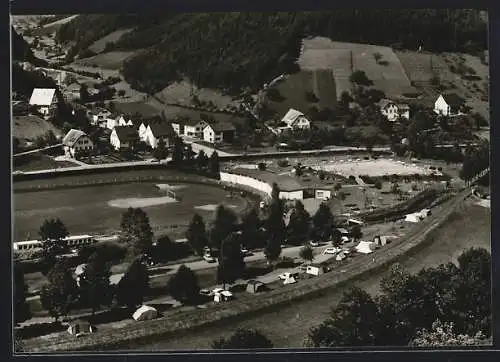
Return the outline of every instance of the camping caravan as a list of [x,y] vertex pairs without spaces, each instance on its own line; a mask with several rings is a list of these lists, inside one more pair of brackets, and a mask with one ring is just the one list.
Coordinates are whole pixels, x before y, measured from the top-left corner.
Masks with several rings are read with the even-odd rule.
[[420,222],[422,219],[420,213],[413,213],[411,214],[407,214],[405,218],[405,222],[409,222],[416,223]]
[[363,254],[368,254],[372,253],[375,249],[376,247],[376,243],[372,242],[362,241],[360,241],[358,245],[355,247],[357,252]]
[[153,307],[145,305],[143,305],[135,311],[132,316],[135,321],[139,321],[150,320],[157,318],[158,314],[157,310]]
[[295,277],[291,275],[285,279],[283,283],[284,285],[293,284],[297,283],[297,281]]
[[343,252],[338,253],[335,260],[337,261],[341,261],[345,259],[346,257],[346,253],[342,251]]
[[248,281],[246,289],[247,292],[255,294],[260,292],[265,291],[266,287],[265,284],[259,281],[253,280],[249,280],[251,281]]
[[326,268],[324,266],[316,264],[312,264],[307,266],[306,273],[311,275],[316,276],[320,275],[326,272]]

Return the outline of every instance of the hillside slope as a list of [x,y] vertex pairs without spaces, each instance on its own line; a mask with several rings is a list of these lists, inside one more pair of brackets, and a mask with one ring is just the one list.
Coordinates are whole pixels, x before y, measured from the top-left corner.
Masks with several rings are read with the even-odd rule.
[[[486,25],[478,10],[457,9],[439,10],[354,10],[342,9],[333,11],[290,13],[214,13],[126,15],[83,15],[61,27],[58,32],[58,40],[75,43],[74,54],[87,47],[97,40],[116,30],[130,28],[135,29],[121,37],[116,46],[122,50],[148,49],[125,62],[123,72],[126,80],[136,88],[151,93],[156,93],[172,83],[186,78],[199,86],[225,90],[232,93],[238,93],[245,88],[256,90],[271,79],[283,73],[289,73],[296,69],[295,62],[299,55],[302,37],[309,35],[326,37],[338,41],[375,44],[415,50],[421,45],[428,51],[460,51],[475,52],[487,48]],[[352,24],[364,24],[359,27]],[[383,73],[379,78],[383,80]]]

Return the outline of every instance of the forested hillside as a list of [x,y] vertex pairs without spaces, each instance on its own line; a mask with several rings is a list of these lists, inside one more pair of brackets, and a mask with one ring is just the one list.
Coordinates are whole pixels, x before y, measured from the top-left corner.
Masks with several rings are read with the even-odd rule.
[[115,30],[125,27],[135,27],[134,31],[124,35],[116,45],[117,49],[148,49],[125,62],[123,72],[126,79],[134,88],[152,93],[156,92],[175,81],[185,77],[202,87],[223,89],[231,93],[236,93],[247,87],[257,89],[277,75],[296,70],[295,62],[300,52],[301,40],[306,36],[324,36],[339,41],[366,43],[391,46],[397,49],[416,49],[420,46],[429,51],[469,52],[474,53],[487,48],[487,26],[479,11],[470,9],[424,10],[344,10],[294,13],[212,13],[133,15],[83,15],[60,28],[57,38],[64,42],[75,42],[74,55],[96,40]]
[[18,34],[13,27],[11,27],[12,45],[12,60],[15,61],[25,62],[23,61],[29,62],[35,65],[42,66],[46,66],[46,62],[36,57],[35,56],[29,46],[21,35]]

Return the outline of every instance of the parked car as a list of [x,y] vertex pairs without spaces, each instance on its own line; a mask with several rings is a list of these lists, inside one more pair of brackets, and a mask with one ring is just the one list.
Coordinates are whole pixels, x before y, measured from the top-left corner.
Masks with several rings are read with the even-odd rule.
[[315,247],[319,246],[319,242],[313,241],[311,241],[309,242],[310,246]]
[[341,251],[341,249],[336,247],[328,247],[330,248],[326,248],[323,252],[323,254],[336,254]]
[[212,296],[212,294],[213,292],[207,289],[201,289],[200,292],[201,295],[208,296]]

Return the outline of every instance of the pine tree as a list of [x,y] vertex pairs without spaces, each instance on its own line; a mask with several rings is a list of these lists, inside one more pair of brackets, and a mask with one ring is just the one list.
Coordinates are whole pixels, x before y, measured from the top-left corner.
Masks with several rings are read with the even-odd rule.
[[182,138],[178,137],[176,137],[174,141],[174,144],[172,154],[172,163],[178,166],[182,165],[182,163],[184,159],[184,151],[185,147]]
[[218,154],[215,150],[210,157],[209,162],[209,166],[210,174],[215,178],[220,178],[220,167]]
[[249,213],[244,216],[242,222],[242,236],[241,240],[243,245],[248,248],[253,249],[264,246],[260,237],[260,231],[261,221],[259,217],[256,209],[252,209]]
[[206,170],[209,164],[209,159],[206,154],[203,150],[200,150],[196,159],[196,163],[199,170],[201,171]]
[[225,208],[223,205],[219,205],[216,210],[215,215],[214,221],[210,230],[210,247],[213,249],[220,249],[221,244],[224,239],[234,230],[237,219],[236,215],[229,209]]
[[149,288],[149,277],[147,267],[137,258],[129,267],[118,284],[117,291],[118,303],[121,305],[126,305],[129,309],[133,309],[142,304],[144,298]]
[[241,251],[241,241],[239,235],[236,233],[232,233],[223,240],[219,254],[219,264],[217,270],[217,279],[218,283],[223,283],[223,287],[225,290],[225,285],[232,283],[242,276],[245,266],[244,257]]
[[332,234],[332,230],[334,226],[333,221],[333,216],[330,209],[326,203],[322,203],[312,219],[313,225],[313,237],[315,241],[321,241],[325,242],[329,240]]
[[309,214],[305,209],[303,203],[299,200],[297,200],[290,216],[289,222],[287,227],[288,231],[288,239],[293,242],[301,241],[308,237],[310,229],[310,222],[311,218]]
[[191,247],[198,255],[202,255],[204,249],[207,245],[208,242],[205,228],[205,224],[202,217],[196,213],[192,219],[189,225],[185,235]]

